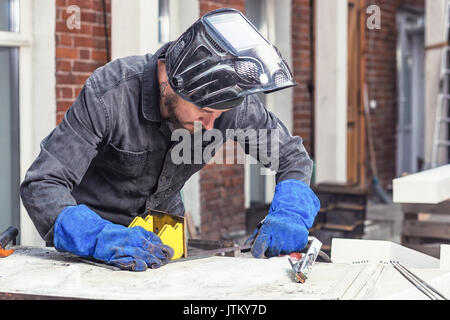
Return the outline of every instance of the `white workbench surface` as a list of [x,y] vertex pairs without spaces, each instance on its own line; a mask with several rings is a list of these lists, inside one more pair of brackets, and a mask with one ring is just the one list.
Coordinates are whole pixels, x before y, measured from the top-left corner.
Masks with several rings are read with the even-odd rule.
[[[52,248],[30,247],[16,247],[16,251],[10,256],[0,260],[0,292],[61,297],[100,299],[242,299],[407,299],[428,299],[390,266],[385,264],[338,264],[316,263],[309,278],[305,284],[296,283],[293,279],[291,269],[287,257],[264,259],[256,259],[246,256],[233,258],[229,257],[215,257],[171,263],[158,269],[141,272],[116,271],[80,262],[70,254],[57,252]],[[411,270],[446,296],[450,298],[450,270],[411,268]]]

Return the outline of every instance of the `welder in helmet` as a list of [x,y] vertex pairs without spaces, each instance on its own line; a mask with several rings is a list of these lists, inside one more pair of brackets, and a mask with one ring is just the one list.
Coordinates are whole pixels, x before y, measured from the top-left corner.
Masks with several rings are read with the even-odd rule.
[[[309,186],[312,170],[312,163],[299,137],[292,136],[282,122],[260,102],[257,93],[268,93],[297,85],[289,69],[279,53],[238,10],[221,9],[205,14],[175,41],[163,45],[156,53],[117,59],[96,70],[87,80],[75,102],[67,111],[61,123],[42,141],[40,153],[29,169],[20,188],[22,201],[31,219],[44,240],[52,243],[58,251],[67,251],[83,257],[89,257],[128,270],[143,271],[149,268],[157,268],[167,263],[173,255],[173,250],[162,243],[157,235],[140,227],[126,228],[133,219],[151,209],[166,211],[178,215],[185,215],[180,193],[185,182],[207,163],[174,163],[170,152],[178,145],[171,138],[173,130],[184,129],[192,135],[198,130],[194,123],[201,123],[202,131],[217,130],[223,133],[223,140],[203,144],[202,149],[218,142],[221,146],[228,139],[226,130],[278,130],[278,141],[268,141],[272,145],[277,143],[279,160],[274,161],[258,158],[264,165],[276,171],[276,187],[269,213],[247,241],[252,244],[252,254],[256,257],[270,257],[302,250],[307,243],[308,232],[320,207],[319,201]],[[241,143],[246,152],[255,147],[251,139]]]

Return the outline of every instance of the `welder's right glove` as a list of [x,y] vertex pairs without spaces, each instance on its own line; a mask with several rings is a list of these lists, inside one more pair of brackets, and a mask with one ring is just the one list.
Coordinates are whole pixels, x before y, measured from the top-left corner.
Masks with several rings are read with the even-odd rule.
[[84,205],[78,205],[76,206],[68,206],[58,215],[54,227],[54,242],[55,248],[59,251],[67,251],[82,257],[90,257],[125,270],[138,271],[145,271],[148,267],[154,269],[159,267],[170,261],[174,253],[173,249],[166,245],[162,244],[161,240],[155,233],[148,231],[141,227],[126,228],[125,226],[115,224],[102,218],[93,211]]
[[307,245],[309,231],[320,208],[320,201],[308,185],[301,181],[292,179],[279,182],[276,187],[272,203],[268,214],[264,220],[259,224],[251,236],[244,243],[252,245],[251,251],[254,257],[259,258],[264,256],[269,257],[273,257],[294,252],[299,252]]

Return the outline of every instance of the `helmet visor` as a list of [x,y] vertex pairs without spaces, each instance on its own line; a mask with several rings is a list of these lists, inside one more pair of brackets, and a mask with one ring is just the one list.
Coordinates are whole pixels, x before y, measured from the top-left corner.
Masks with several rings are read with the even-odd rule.
[[224,39],[235,51],[240,52],[261,45],[269,45],[259,32],[243,18],[241,14],[234,12],[229,13],[225,13],[213,15],[205,18],[211,25]]

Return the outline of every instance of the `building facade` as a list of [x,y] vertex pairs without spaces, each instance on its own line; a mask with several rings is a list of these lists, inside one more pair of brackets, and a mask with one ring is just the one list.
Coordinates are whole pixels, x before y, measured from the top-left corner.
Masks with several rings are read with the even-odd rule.
[[[375,159],[377,174],[383,187],[388,189],[393,179],[402,173],[420,171],[426,161],[427,145],[423,138],[426,119],[424,89],[423,51],[427,21],[423,21],[432,0],[145,0],[1,0],[3,18],[9,25],[0,28],[0,53],[8,62],[9,101],[3,103],[9,117],[8,132],[13,132],[8,139],[8,179],[2,187],[10,192],[5,196],[11,213],[1,221],[2,230],[12,224],[19,225],[22,244],[43,244],[19,201],[17,186],[39,151],[39,143],[60,121],[79,93],[85,81],[95,69],[116,58],[155,51],[164,43],[175,39],[201,15],[219,7],[233,7],[243,12],[267,38],[279,48],[294,74],[298,86],[263,97],[267,108],[278,116],[294,135],[300,136],[315,165],[312,183],[330,182],[369,185],[374,174],[371,164]],[[188,181],[183,190],[183,199],[202,238],[216,239],[245,234],[246,227],[246,210],[254,205],[271,202],[275,185],[274,175],[260,175],[260,166],[252,164],[209,164]],[[418,30],[412,33],[403,28],[406,22],[416,21]],[[373,154],[369,148],[367,128],[368,122],[372,131]],[[14,21],[20,21],[20,30],[15,30]],[[226,149],[232,151],[235,146],[227,144]],[[366,104],[370,106],[367,116],[364,108]],[[400,40],[404,37],[408,40],[404,45]],[[400,58],[398,52],[407,52]]]

